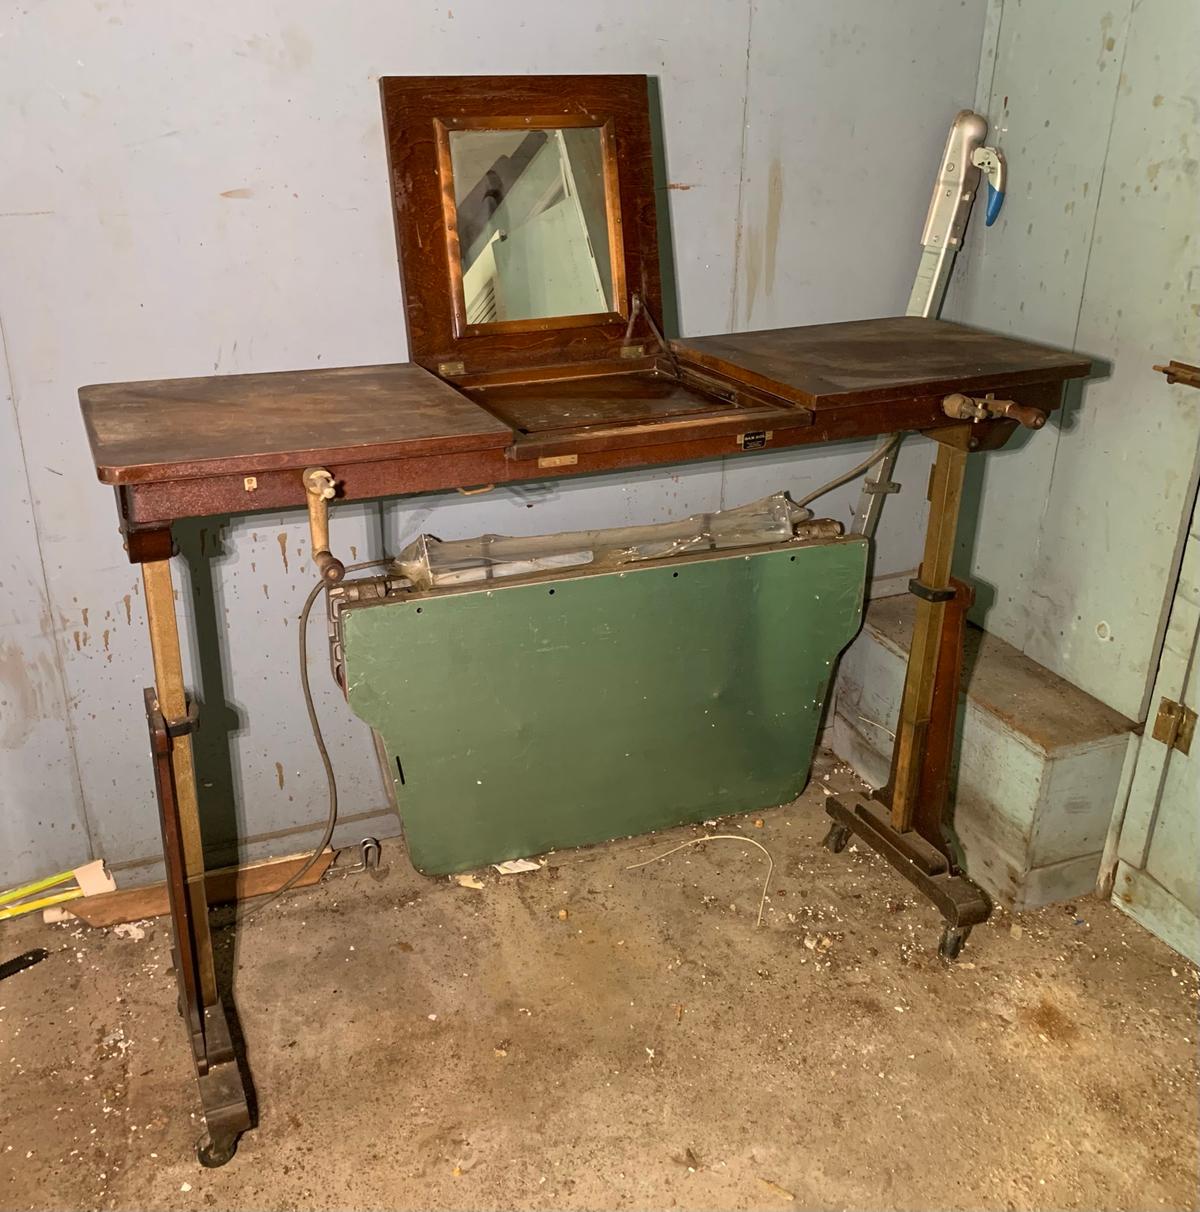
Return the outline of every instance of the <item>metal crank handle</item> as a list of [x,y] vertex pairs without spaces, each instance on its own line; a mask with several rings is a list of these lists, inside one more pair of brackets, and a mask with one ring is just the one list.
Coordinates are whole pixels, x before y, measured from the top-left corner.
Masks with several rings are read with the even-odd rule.
[[332,474],[324,468],[307,468],[303,474],[303,481],[306,492],[313,560],[327,584],[332,585],[341,581],[345,572],[344,564],[331,554],[330,548],[328,503],[336,494],[335,484]]
[[1026,428],[1037,430],[1045,425],[1047,418],[1046,412],[1030,406],[1020,404],[1012,400],[998,400],[991,397],[977,398],[954,392],[943,400],[943,410],[947,416],[961,420],[979,421],[995,417],[1005,417],[1016,421]]
[[1024,427],[1035,430],[1042,428],[1047,420],[1047,414],[1043,411],[1033,407],[1007,400],[989,401],[989,411],[1017,421]]

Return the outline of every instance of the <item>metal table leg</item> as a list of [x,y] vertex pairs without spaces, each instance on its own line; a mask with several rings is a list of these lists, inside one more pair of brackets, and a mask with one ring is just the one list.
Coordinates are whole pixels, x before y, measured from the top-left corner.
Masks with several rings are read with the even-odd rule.
[[949,829],[949,780],[954,744],[967,610],[973,600],[973,590],[950,575],[967,454],[950,433],[939,446],[930,481],[930,510],[920,575],[909,584],[918,601],[889,781],[865,803],[850,808],[831,798],[826,804],[832,823],[824,845],[833,852],[841,851],[852,832],[877,851],[934,903],[947,921],[939,952],[946,958],[955,959],[972,927],[990,915],[990,900],[959,869]]
[[191,737],[199,721],[186,700],[169,559],[142,563],[156,687],[144,692],[159,809],[174,941],[174,954],[179,993],[179,1009],[189,1031],[207,1133],[197,1145],[198,1158],[204,1166],[221,1166],[233,1156],[239,1134],[251,1125],[246,1094],[218,989],[209,927],[203,854]]

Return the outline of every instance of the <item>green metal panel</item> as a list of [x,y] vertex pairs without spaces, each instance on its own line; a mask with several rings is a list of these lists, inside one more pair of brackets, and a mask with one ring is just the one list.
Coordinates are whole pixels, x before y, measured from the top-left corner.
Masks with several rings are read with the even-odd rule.
[[346,607],[342,623],[348,700],[354,712],[380,732],[392,764],[410,858],[420,871],[436,874],[787,802],[804,789],[835,659],[860,627],[867,543],[855,538],[735,553],[714,553],[613,572],[582,574],[499,587],[435,592],[378,604]]

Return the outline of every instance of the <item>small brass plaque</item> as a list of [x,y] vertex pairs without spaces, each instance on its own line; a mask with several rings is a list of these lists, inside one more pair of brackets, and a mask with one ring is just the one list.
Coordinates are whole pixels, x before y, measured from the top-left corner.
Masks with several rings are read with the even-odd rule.
[[745,450],[761,449],[773,438],[773,431],[763,430],[756,430],[737,435],[737,439],[740,449]]
[[538,462],[538,468],[548,468],[568,466],[574,465],[578,463],[578,454],[567,454],[565,455],[539,457]]

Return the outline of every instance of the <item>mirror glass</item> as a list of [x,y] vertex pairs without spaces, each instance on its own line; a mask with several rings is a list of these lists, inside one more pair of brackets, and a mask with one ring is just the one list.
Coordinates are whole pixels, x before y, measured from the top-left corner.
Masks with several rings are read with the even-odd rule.
[[467,324],[476,324],[612,312],[613,289],[602,137],[598,126],[557,129],[455,130],[448,132]]

